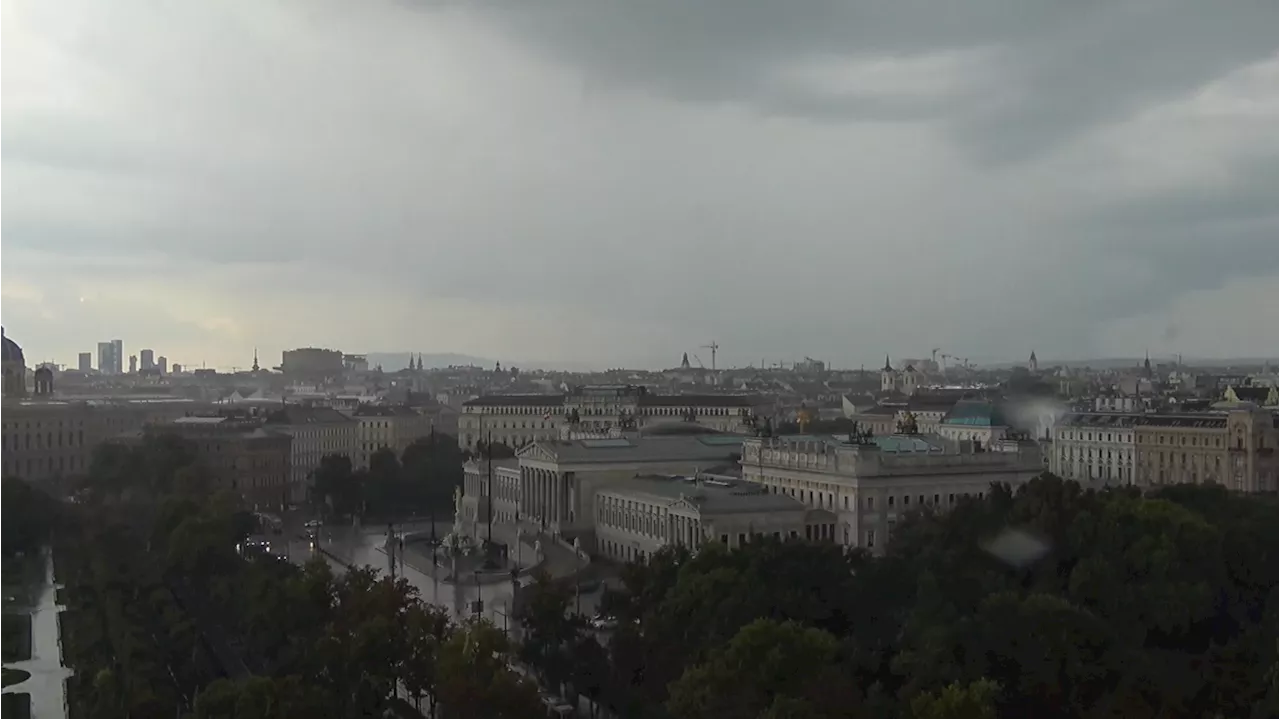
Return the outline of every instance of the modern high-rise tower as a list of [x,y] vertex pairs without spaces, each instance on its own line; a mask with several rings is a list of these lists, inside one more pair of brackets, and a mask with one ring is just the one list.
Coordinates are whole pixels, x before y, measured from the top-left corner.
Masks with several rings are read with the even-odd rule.
[[155,357],[153,349],[142,349],[139,354],[140,366],[141,370],[148,370],[155,367]]
[[101,374],[108,375],[121,374],[123,359],[121,355],[122,353],[115,341],[98,342],[98,370]]

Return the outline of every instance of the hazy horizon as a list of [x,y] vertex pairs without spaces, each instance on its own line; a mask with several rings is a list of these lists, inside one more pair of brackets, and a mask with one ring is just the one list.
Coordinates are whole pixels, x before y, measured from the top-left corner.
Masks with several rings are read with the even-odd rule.
[[3,323],[33,364],[45,358],[68,364],[103,340],[123,338],[127,356],[146,346],[182,365],[247,368],[255,346],[269,365],[290,347],[428,347],[515,363],[672,366],[716,340],[719,367],[815,357],[839,366],[877,366],[885,356],[928,357],[932,347],[977,362],[1079,356],[1269,356],[1279,343],[1277,222],[1277,7],[1273,4],[1116,1],[1098,5],[972,1],[942,21],[932,4],[849,2],[802,6],[713,0],[693,4],[494,1],[475,5],[314,0],[166,4],[150,0],[15,0],[5,4],[0,123],[3,148]]

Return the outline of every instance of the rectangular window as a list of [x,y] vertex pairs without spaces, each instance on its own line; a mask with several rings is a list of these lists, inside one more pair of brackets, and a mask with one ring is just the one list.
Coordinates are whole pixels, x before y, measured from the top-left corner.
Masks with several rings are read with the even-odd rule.
[[869,548],[874,548],[876,538],[876,534],[874,530],[868,530],[866,534],[866,546]]
[[873,510],[875,507],[875,498],[872,496],[868,496],[866,499],[866,508]]

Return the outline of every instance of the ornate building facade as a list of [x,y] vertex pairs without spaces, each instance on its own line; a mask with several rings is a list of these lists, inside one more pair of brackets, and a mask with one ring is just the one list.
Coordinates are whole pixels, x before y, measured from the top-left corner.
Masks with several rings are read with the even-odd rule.
[[752,417],[768,416],[768,400],[758,395],[736,394],[655,394],[644,387],[631,385],[580,386],[567,394],[496,395],[480,397],[466,402],[459,418],[458,439],[461,449],[474,449],[478,442],[491,440],[516,449],[539,440],[567,439],[577,436],[613,436],[632,431],[641,431],[651,424],[683,421],[724,432],[750,432]]

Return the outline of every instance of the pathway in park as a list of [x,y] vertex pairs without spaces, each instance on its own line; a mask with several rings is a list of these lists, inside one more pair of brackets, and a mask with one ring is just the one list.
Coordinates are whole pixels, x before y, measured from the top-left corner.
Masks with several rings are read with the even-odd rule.
[[33,579],[33,586],[16,587],[13,596],[8,596],[10,587],[6,587],[4,613],[30,614],[30,659],[3,664],[3,668],[21,670],[31,674],[26,680],[3,688],[3,694],[28,693],[31,699],[31,716],[40,719],[66,718],[66,678],[73,672],[62,665],[58,614],[64,608],[57,604],[52,562],[47,550],[42,557],[43,575]]

